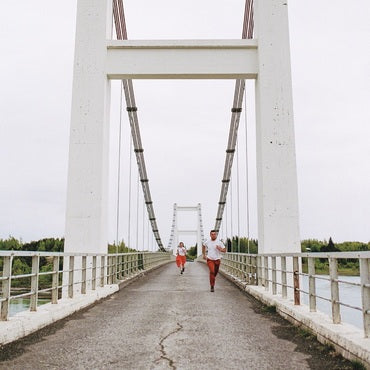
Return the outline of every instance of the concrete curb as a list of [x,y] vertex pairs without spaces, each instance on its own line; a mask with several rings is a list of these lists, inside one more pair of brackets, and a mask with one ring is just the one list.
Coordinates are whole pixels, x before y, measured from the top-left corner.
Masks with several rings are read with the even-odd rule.
[[17,313],[6,321],[0,321],[0,346],[10,343],[35,332],[57,321],[65,318],[76,312],[96,303],[100,300],[109,296],[117,292],[133,282],[144,276],[149,272],[155,270],[168,263],[173,262],[171,261],[165,261],[144,271],[138,273],[118,282],[118,284],[107,285],[104,287],[98,287],[95,291],[90,290],[85,295],[76,295],[73,299],[69,298],[65,298],[58,300],[58,304],[54,304],[48,303],[38,307],[36,312],[25,311]]
[[264,287],[248,285],[237,278],[226,273],[220,270],[221,274],[230,281],[237,285],[243,291],[265,304],[276,307],[276,312],[296,326],[302,326],[316,336],[318,341],[324,344],[332,345],[338,353],[348,360],[361,362],[367,369],[370,369],[370,338],[364,338],[363,331],[352,325],[344,323],[338,324],[333,324],[331,318],[327,315],[320,312],[310,312],[308,305],[295,306],[293,300],[284,299],[265,291]]

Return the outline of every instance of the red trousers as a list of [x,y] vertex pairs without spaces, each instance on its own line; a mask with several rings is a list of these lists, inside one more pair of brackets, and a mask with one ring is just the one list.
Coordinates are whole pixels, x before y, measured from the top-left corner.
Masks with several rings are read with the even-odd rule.
[[219,268],[221,260],[215,260],[207,259],[207,264],[209,268],[210,276],[209,274],[210,280],[210,285],[213,286],[215,285],[215,278],[219,270]]
[[178,255],[176,257],[176,261],[177,267],[180,267],[181,265],[184,266],[186,262],[186,256],[182,256]]

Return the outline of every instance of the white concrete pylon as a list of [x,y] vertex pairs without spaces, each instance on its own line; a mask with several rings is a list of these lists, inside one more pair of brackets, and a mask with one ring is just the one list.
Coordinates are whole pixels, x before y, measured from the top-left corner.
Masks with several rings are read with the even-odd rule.
[[[107,252],[107,233],[109,114],[110,78],[159,78],[256,79],[257,145],[257,160],[259,247],[261,253],[276,252],[298,252],[300,248],[297,183],[289,45],[287,0],[255,0],[254,12],[256,28],[256,34],[254,40],[235,40],[143,41],[137,42],[127,41],[111,42],[112,0],[78,0],[70,141],[65,242],[65,252]],[[164,69],[161,63],[154,64],[148,56],[169,54],[171,58]],[[132,61],[138,55],[143,56],[134,67]]]
[[105,70],[107,54],[106,41],[111,36],[112,2],[99,0],[85,1],[79,0],[77,7],[77,15],[72,100],[67,197],[65,243],[65,252],[76,252],[107,253],[107,230],[108,180],[110,85]]
[[258,239],[259,253],[300,252],[300,246],[297,181],[295,145],[290,58],[289,34],[287,1],[275,0],[256,0],[254,9],[255,29],[255,37],[258,41],[258,59],[259,63],[258,74],[256,81],[256,114],[257,166],[258,228]]

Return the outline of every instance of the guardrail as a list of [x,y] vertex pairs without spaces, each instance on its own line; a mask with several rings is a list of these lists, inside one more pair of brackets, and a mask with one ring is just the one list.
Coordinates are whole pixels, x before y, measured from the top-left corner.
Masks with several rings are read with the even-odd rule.
[[[288,299],[288,289],[293,292],[294,304],[300,306],[302,293],[307,295],[310,312],[316,312],[317,298],[331,303],[332,320],[334,324],[341,324],[341,306],[362,312],[364,334],[365,338],[370,337],[370,252],[337,252],[332,253],[260,254],[256,255],[232,253],[225,253],[221,267],[222,271],[237,278],[247,284],[262,286],[274,295],[280,294],[282,298]],[[344,260],[354,260],[359,269],[360,283],[352,282],[338,278],[338,262]],[[361,307],[346,303],[340,301],[339,290],[339,284],[360,287],[362,303]],[[319,295],[316,291],[316,283],[318,279],[330,281],[330,299]],[[316,274],[316,265],[317,261],[328,268],[328,276]],[[308,279],[308,292],[301,288],[301,279],[305,275]],[[307,272],[302,272],[302,266],[306,266]]]
[[[100,254],[29,252],[7,251],[0,251],[0,257],[3,267],[0,271],[0,280],[2,288],[0,294],[0,321],[8,321],[10,301],[19,298],[30,297],[30,311],[36,311],[39,294],[49,294],[52,304],[57,304],[63,288],[66,290],[68,298],[73,298],[77,286],[81,294],[86,294],[87,290],[96,290],[97,286],[102,287],[106,285],[114,284],[141,271],[159,264],[163,261],[170,259],[171,254],[163,252],[141,252],[117,254]],[[31,272],[22,274],[16,273],[19,258],[28,261],[31,266]],[[46,258],[49,262],[50,269],[48,271],[40,270],[40,258]],[[22,281],[22,293],[17,295],[12,287],[16,281]]]

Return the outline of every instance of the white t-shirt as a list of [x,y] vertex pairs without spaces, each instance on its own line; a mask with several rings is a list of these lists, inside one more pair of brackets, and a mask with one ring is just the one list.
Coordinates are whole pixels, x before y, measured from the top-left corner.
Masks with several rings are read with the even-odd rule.
[[178,254],[178,255],[182,256],[186,256],[186,248],[184,247],[179,247],[177,248]]
[[208,249],[206,250],[207,258],[213,260],[217,260],[221,259],[222,253],[215,247],[218,246],[222,248],[226,248],[225,247],[222,241],[218,239],[214,240],[214,241],[210,239],[203,243],[203,245]]

